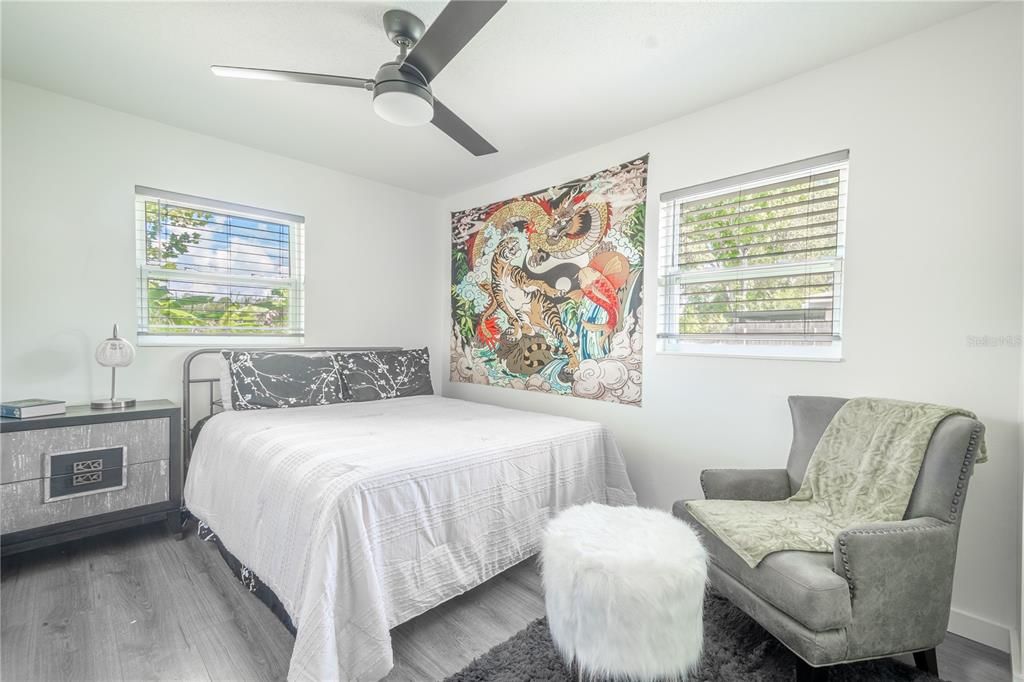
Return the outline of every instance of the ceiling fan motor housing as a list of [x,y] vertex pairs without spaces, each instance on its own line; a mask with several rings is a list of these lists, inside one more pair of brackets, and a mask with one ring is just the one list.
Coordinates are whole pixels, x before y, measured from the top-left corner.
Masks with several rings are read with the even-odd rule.
[[381,66],[375,77],[374,96],[389,92],[400,92],[417,95],[432,105],[433,99],[430,87],[411,65],[394,62],[387,62]]
[[374,109],[380,116],[393,123],[409,126],[422,125],[432,119],[434,102],[430,86],[413,66],[395,61],[383,64],[375,76],[373,89]]

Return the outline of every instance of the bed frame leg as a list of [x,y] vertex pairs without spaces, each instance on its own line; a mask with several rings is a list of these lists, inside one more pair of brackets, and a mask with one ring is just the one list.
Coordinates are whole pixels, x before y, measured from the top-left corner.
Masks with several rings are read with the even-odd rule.
[[176,510],[168,513],[165,522],[169,532],[173,535],[176,541],[180,541],[184,540],[188,518],[187,517],[187,512]]

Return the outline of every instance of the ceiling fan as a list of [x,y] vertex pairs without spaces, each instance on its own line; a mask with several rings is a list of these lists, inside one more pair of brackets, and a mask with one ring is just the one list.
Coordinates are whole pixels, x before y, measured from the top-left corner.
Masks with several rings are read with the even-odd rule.
[[430,83],[440,72],[468,43],[504,4],[507,0],[451,0],[427,30],[419,17],[402,10],[390,10],[384,13],[383,22],[387,37],[401,50],[396,58],[381,65],[373,79],[323,74],[232,66],[212,65],[211,69],[217,76],[241,78],[285,81],[359,88],[373,92],[373,110],[385,120],[398,125],[413,126],[431,123],[476,156],[494,153],[498,150],[437,99],[433,95]]

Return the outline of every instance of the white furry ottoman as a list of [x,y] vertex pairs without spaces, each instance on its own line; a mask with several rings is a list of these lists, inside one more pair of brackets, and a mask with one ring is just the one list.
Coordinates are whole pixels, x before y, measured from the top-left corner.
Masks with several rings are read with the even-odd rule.
[[554,643],[567,662],[576,662],[581,674],[643,680],[685,677],[700,659],[703,636],[702,610],[707,570],[707,553],[689,526],[665,512],[637,507],[611,507],[592,503],[567,509],[549,523],[543,540],[541,560],[548,623]]

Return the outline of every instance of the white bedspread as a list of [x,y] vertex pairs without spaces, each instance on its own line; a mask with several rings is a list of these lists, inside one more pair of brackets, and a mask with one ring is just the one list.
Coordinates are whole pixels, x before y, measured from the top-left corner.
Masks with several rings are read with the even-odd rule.
[[610,434],[599,424],[431,396],[305,408],[225,412],[207,422],[193,454],[185,490],[187,508],[215,531],[226,548],[276,592],[298,631],[289,670],[289,680],[378,680],[393,667],[389,629],[475,586],[538,551],[542,530],[549,517],[565,507],[590,501],[619,505],[636,503],[618,448]]

